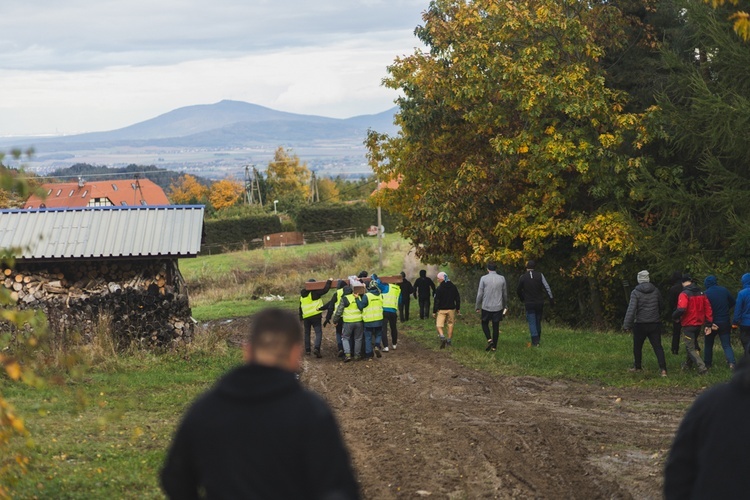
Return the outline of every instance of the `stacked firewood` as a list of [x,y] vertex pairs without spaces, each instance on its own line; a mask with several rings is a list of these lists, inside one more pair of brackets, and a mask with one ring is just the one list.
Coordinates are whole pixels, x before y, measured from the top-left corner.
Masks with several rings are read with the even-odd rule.
[[4,285],[10,292],[11,298],[18,303],[18,307],[40,309],[47,314],[51,331],[64,339],[72,331],[80,333],[84,339],[91,339],[104,325],[121,348],[135,344],[151,347],[166,347],[193,339],[193,323],[185,284],[174,260],[153,261],[121,261],[113,262],[99,261],[59,264],[50,267],[42,264],[24,265],[3,269]]

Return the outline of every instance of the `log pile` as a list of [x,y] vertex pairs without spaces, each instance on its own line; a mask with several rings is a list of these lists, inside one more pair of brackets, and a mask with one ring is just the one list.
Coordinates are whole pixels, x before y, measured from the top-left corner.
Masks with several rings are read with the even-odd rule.
[[56,338],[66,338],[70,332],[76,332],[89,341],[103,328],[108,329],[119,348],[124,348],[136,344],[146,347],[168,347],[180,342],[190,342],[193,335],[193,323],[185,284],[175,262],[171,260],[135,261],[98,261],[45,264],[17,264],[14,269],[4,268],[0,277],[20,309],[32,308],[44,311],[48,318],[50,330]]

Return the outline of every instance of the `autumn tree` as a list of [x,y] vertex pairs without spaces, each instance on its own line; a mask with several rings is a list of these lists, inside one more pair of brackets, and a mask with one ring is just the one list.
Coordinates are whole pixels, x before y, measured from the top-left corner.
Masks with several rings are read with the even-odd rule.
[[[402,132],[394,138],[370,132],[368,143],[370,161],[380,179],[401,179],[399,189],[382,191],[384,206],[405,215],[402,233],[416,244],[420,256],[434,262],[449,259],[462,264],[476,264],[491,260],[519,268],[526,259],[544,256],[571,279],[584,280],[576,286],[590,288],[594,307],[597,280],[616,275],[620,264],[637,250],[637,228],[623,207],[629,196],[628,180],[643,166],[637,151],[647,139],[641,114],[624,111],[627,95],[607,87],[599,61],[607,49],[619,50],[622,16],[612,5],[568,0],[494,1],[434,0],[424,15],[424,23],[415,32],[428,49],[395,61],[384,84],[402,92],[396,119]],[[602,311],[594,311],[600,322]]]
[[340,196],[339,189],[334,181],[328,178],[319,178],[317,181],[317,187],[320,199],[323,202],[327,202],[336,203],[341,201]]
[[218,211],[224,210],[237,204],[241,199],[244,193],[244,186],[239,182],[233,179],[224,179],[213,183],[209,191],[208,199],[214,209]]
[[185,173],[178,181],[170,186],[169,200],[174,204],[202,204],[207,202],[209,191],[207,187],[199,183],[195,177]]
[[[305,202],[309,194],[310,172],[306,164],[301,162],[299,157],[280,146],[275,152],[274,157],[269,163],[266,170],[266,177],[269,193],[268,200],[278,199],[283,206],[298,205]],[[268,205],[273,205],[271,200]]]

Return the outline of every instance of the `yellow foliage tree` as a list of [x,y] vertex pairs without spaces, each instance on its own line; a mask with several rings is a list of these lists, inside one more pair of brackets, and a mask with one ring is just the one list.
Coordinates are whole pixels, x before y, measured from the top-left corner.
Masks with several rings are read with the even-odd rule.
[[266,172],[268,187],[272,197],[280,200],[284,206],[306,200],[309,195],[309,183],[311,174],[306,164],[301,162],[300,158],[296,154],[292,154],[280,146],[275,152],[273,160],[269,162]]
[[209,191],[207,187],[199,183],[195,177],[188,174],[185,174],[179,178],[177,182],[171,185],[169,197],[173,204],[196,204],[205,203],[207,199]]
[[328,178],[319,178],[317,182],[317,186],[320,199],[321,202],[337,202],[341,201],[339,189],[334,181]]
[[737,8],[729,15],[729,19],[733,22],[734,31],[739,35],[742,40],[750,41],[750,3],[746,0],[702,0],[706,3],[712,5],[713,8],[717,8],[725,5],[726,4],[730,4]]
[[215,210],[220,211],[236,205],[241,198],[244,191],[243,185],[239,182],[233,179],[224,179],[213,183],[210,189],[208,197],[209,201]]

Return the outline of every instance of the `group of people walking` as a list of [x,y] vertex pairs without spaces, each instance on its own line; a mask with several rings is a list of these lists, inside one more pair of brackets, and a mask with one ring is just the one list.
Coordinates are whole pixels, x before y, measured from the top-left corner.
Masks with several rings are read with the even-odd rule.
[[[728,289],[719,285],[716,276],[710,275],[705,278],[703,292],[690,275],[677,272],[673,277],[673,285],[668,292],[670,318],[673,323],[672,342],[672,354],[678,354],[680,342],[685,346],[686,360],[682,365],[684,369],[696,368],[699,374],[705,374],[713,363],[713,349],[716,338],[720,341],[729,368],[735,370],[736,360],[731,344],[731,331],[738,328],[745,356],[750,348],[750,272],[742,276],[742,288],[736,299]],[[658,288],[651,283],[648,271],[644,270],[637,274],[638,284],[631,293],[630,300],[623,324],[623,329],[633,331],[634,366],[630,370],[637,371],[642,370],[642,348],[647,338],[651,344],[663,377],[667,375],[666,359],[661,342],[663,300]],[[704,338],[704,346],[702,358],[699,341]],[[729,314],[734,307],[734,315]]]

